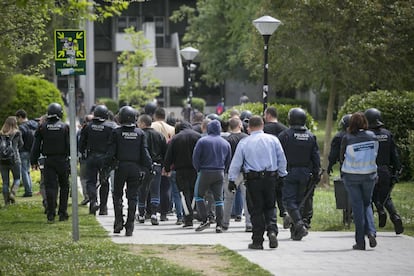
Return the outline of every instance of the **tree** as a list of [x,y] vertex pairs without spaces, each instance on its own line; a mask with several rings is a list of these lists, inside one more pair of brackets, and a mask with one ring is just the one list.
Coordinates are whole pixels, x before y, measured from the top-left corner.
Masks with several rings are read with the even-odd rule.
[[52,75],[51,68],[53,56],[53,30],[56,28],[78,28],[81,20],[102,20],[115,14],[120,14],[120,12],[128,7],[129,1],[96,1],[96,2],[85,0],[40,0],[36,1],[22,0],[10,0],[6,1],[0,1],[0,9],[2,12],[0,19],[0,87],[1,91],[0,102],[0,108],[7,105],[9,100],[13,97],[15,90],[9,88],[9,84],[14,82],[7,81],[14,74],[22,73],[28,75],[47,76]]
[[118,85],[120,91],[119,96],[120,101],[133,106],[144,106],[148,101],[156,97],[159,93],[158,86],[160,85],[160,81],[152,77],[152,72],[149,67],[144,68],[143,65],[146,60],[151,57],[152,53],[146,46],[150,43],[144,36],[142,31],[136,32],[133,27],[125,29],[127,39],[132,45],[134,51],[124,51],[118,58],[119,63],[123,65],[120,69],[119,72],[121,76]]
[[[329,152],[334,111],[338,109],[338,96],[343,101],[347,96],[374,89],[389,89],[412,90],[414,83],[413,75],[414,64],[410,61],[414,60],[413,38],[414,34],[414,11],[411,1],[372,0],[368,1],[345,0],[333,0],[311,1],[307,0],[279,1],[264,0],[260,1],[197,1],[197,10],[188,20],[190,26],[185,37],[186,41],[193,41],[200,50],[201,67],[212,80],[234,76],[236,67],[240,66],[248,72],[250,78],[259,81],[262,75],[262,50],[263,40],[252,25],[252,20],[265,14],[278,18],[283,24],[271,37],[269,51],[269,88],[276,87],[280,90],[305,87],[318,93],[328,94],[326,117],[326,131],[323,153],[323,167],[327,166],[327,156]],[[225,18],[219,20],[216,15]]]

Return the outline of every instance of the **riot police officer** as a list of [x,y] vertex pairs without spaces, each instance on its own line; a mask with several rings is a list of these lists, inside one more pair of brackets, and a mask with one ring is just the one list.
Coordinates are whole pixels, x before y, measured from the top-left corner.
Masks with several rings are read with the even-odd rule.
[[[330,176],[333,171],[333,169],[332,169],[336,162],[340,162],[340,150],[342,139],[347,132],[347,129],[349,125],[349,121],[351,117],[351,114],[345,114],[341,119],[339,124],[340,124],[341,129],[333,138],[331,142],[330,152],[328,157],[329,163],[327,168],[327,172]],[[350,202],[347,207],[349,207],[344,209],[343,210],[343,223],[349,225],[351,221],[351,213]],[[342,181],[340,178],[338,181]]]
[[59,191],[59,207],[58,209],[59,221],[64,221],[69,219],[67,209],[69,190],[69,162],[68,157],[70,153],[69,134],[69,126],[61,121],[63,115],[62,106],[57,103],[53,103],[48,106],[47,113],[47,120],[41,124],[35,134],[35,138],[31,155],[31,164],[34,169],[39,169],[38,160],[41,154],[45,157],[44,170],[44,181],[46,193],[47,207],[47,219],[49,223],[53,223],[56,215],[58,189]]
[[390,218],[393,223],[396,234],[401,234],[404,230],[401,218],[396,210],[391,197],[391,194],[395,179],[396,180],[401,169],[401,165],[398,154],[397,148],[391,132],[385,128],[381,118],[381,112],[375,108],[370,108],[365,111],[365,115],[368,121],[369,129],[374,132],[379,142],[379,147],[376,161],[378,168],[378,178],[374,190],[372,200],[377,209],[379,220],[379,227],[385,227],[387,216],[384,207],[388,212]]
[[[108,154],[113,127],[112,123],[107,122],[109,110],[105,105],[97,105],[94,110],[94,116],[91,122],[85,125],[85,126],[81,131],[79,143],[79,150],[83,157],[86,158],[86,183],[88,195],[90,202],[89,209],[89,213],[94,215],[98,209],[100,210],[99,215],[107,215],[107,201],[109,189],[109,173],[104,172],[110,166],[111,160]],[[98,204],[97,195],[97,185],[98,175],[99,173],[100,187],[100,205]],[[105,174],[105,177],[100,177]]]
[[[112,140],[109,154],[117,161],[117,165],[115,171],[113,197],[115,219],[114,224],[114,233],[119,233],[125,226],[126,232],[126,236],[132,236],[134,225],[134,220],[137,204],[138,188],[144,175],[144,171],[152,171],[152,161],[148,149],[146,138],[144,132],[136,126],[137,113],[135,109],[129,106],[123,106],[119,112],[119,122],[122,126],[113,130]],[[127,187],[126,191],[126,195],[128,202],[128,209],[127,220],[124,226],[123,215],[123,207],[122,203],[123,191],[125,183]]]
[[288,114],[288,122],[290,127],[286,130],[280,133],[279,138],[284,150],[287,160],[288,175],[284,178],[283,193],[283,200],[289,214],[293,221],[291,228],[291,238],[294,240],[300,240],[308,234],[307,228],[309,228],[310,220],[312,216],[312,203],[313,191],[303,203],[305,194],[311,189],[313,184],[319,182],[320,158],[318,146],[315,135],[310,132],[305,126],[306,120],[306,114],[304,110],[300,108],[292,108]]

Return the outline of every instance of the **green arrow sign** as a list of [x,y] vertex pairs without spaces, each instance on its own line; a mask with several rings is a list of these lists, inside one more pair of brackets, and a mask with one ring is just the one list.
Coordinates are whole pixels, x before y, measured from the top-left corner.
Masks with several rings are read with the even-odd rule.
[[[54,38],[55,42],[55,59],[56,75],[66,75],[70,74],[79,75],[86,75],[86,47],[85,30],[55,30]],[[72,68],[73,70],[68,70]]]

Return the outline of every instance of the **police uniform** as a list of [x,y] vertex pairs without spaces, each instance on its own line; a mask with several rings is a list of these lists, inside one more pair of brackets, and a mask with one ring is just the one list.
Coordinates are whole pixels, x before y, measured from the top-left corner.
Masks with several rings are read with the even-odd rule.
[[[79,151],[82,153],[86,153],[86,182],[88,197],[90,201],[90,214],[94,214],[99,208],[101,215],[107,215],[107,201],[109,189],[109,173],[107,172],[111,162],[108,152],[112,135],[113,124],[101,118],[95,118],[81,130],[79,145]],[[97,196],[97,187],[98,173],[99,175],[100,187],[99,191],[100,197],[100,205],[98,205]]]
[[[121,127],[113,130],[112,141],[110,149],[110,155],[117,160],[117,166],[115,170],[113,197],[114,210],[115,216],[114,229],[114,233],[120,233],[124,226],[126,230],[126,236],[131,236],[134,228],[134,219],[136,210],[138,193],[137,192],[142,179],[144,171],[150,171],[152,166],[152,161],[148,149],[146,138],[144,132],[135,126],[136,112],[131,106],[125,106],[121,108],[119,116]],[[126,195],[128,202],[128,211],[126,224],[124,224],[122,211],[123,207],[122,203],[123,191],[125,183],[127,187],[126,191]]]
[[[307,191],[312,188],[312,177],[316,178],[319,177],[320,163],[319,151],[316,138],[305,126],[306,118],[306,114],[302,109],[294,108],[288,113],[290,128],[280,133],[279,138],[284,150],[287,160],[288,175],[284,178],[283,193],[283,200],[286,206],[288,212],[294,223],[291,228],[292,239],[296,240],[300,240],[307,235],[307,228],[305,222],[310,224],[310,220],[312,216],[312,203],[313,192],[303,204],[302,202]],[[293,116],[299,116],[298,120]],[[302,210],[300,205],[304,205]],[[303,221],[305,217],[308,221]],[[297,111],[299,115],[295,115]]]
[[398,173],[401,169],[401,165],[398,154],[397,148],[391,132],[385,128],[383,123],[380,121],[381,115],[377,109],[371,108],[366,111],[365,114],[368,120],[370,130],[373,131],[377,138],[379,143],[378,156],[377,154],[376,162],[378,167],[377,171],[378,175],[377,182],[374,189],[372,200],[377,209],[379,220],[379,227],[385,227],[387,216],[384,207],[388,212],[390,218],[393,223],[396,234],[401,234],[404,230],[401,218],[396,210],[391,197],[391,194],[395,179],[398,177]]
[[63,221],[68,219],[67,207],[68,203],[69,185],[69,161],[68,157],[70,152],[69,135],[69,126],[61,121],[62,109],[59,104],[51,104],[48,109],[48,116],[46,122],[40,125],[36,132],[31,157],[31,164],[38,167],[38,160],[41,154],[45,157],[44,166],[44,180],[46,193],[47,207],[47,216],[48,222],[53,222],[57,205],[57,197],[59,189],[59,206],[58,210],[59,220]]
[[[233,184],[235,190],[234,182],[239,175],[240,171],[244,171],[245,182],[247,190],[246,192],[247,204],[250,215],[253,228],[252,233],[252,239],[253,243],[249,244],[249,249],[263,249],[264,233],[266,231],[269,238],[269,248],[277,248],[277,237],[278,230],[276,222],[276,210],[275,203],[276,201],[275,190],[278,177],[283,177],[287,174],[286,169],[286,159],[281,145],[278,139],[272,135],[266,134],[262,131],[263,125],[263,120],[258,116],[253,116],[249,121],[250,128],[254,124],[255,130],[251,132],[249,136],[241,140],[238,144],[229,169],[229,190]],[[259,120],[261,123],[261,129],[259,126]]]

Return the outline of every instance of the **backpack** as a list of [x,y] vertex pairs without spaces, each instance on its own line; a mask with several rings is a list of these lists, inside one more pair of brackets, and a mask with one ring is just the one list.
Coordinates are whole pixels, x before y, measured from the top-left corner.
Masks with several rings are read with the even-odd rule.
[[14,135],[10,137],[4,135],[0,135],[0,163],[4,165],[10,165],[14,164],[14,159],[15,159],[12,141],[14,137]]

